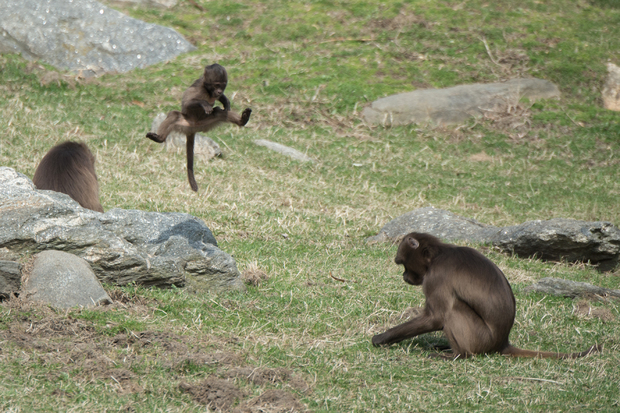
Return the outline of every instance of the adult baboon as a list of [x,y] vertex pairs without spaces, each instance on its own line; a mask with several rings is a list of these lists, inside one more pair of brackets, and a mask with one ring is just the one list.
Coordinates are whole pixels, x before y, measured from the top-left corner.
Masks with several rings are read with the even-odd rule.
[[413,285],[421,285],[427,301],[422,313],[413,319],[373,337],[372,342],[375,346],[392,344],[425,333],[442,330],[450,343],[452,355],[443,357],[468,357],[472,355],[497,352],[504,355],[520,357],[571,358],[581,357],[600,350],[600,346],[593,346],[586,351],[578,353],[561,353],[527,350],[516,348],[509,343],[509,334],[514,322],[515,314],[515,299],[510,286],[502,271],[491,261],[474,249],[447,244],[428,234],[418,233],[410,233],[401,241],[394,263],[404,266],[403,281]]
[[66,141],[51,148],[43,158],[35,171],[33,182],[38,189],[51,190],[67,194],[85,208],[100,212],[104,212],[99,200],[99,187],[94,165],[95,158],[87,146],[81,142]]

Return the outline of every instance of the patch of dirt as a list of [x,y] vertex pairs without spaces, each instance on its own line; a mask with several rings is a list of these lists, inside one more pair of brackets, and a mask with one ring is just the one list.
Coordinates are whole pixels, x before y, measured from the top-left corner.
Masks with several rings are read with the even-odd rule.
[[485,153],[487,152],[482,151],[482,152],[475,154],[471,155],[469,158],[470,161],[477,162],[492,162],[493,158],[487,154]]
[[303,405],[291,394],[282,390],[273,389],[267,391],[260,396],[240,406],[233,410],[233,413],[272,413],[305,412],[307,411]]
[[589,302],[584,299],[579,301],[575,305],[574,313],[580,316],[588,318],[598,318],[605,322],[613,321],[615,318],[612,312],[607,308],[591,307]]
[[137,377],[134,373],[126,369],[120,368],[112,369],[99,373],[99,378],[113,382],[115,390],[119,393],[124,394],[143,393],[144,389],[136,383]]
[[242,357],[236,354],[227,352],[218,352],[209,354],[201,353],[190,353],[180,357],[175,358],[170,365],[174,370],[182,371],[187,370],[193,366],[219,366],[228,367],[242,364]]
[[[285,392],[272,394],[269,386],[287,386],[301,392],[310,391],[307,383],[288,369],[263,367],[257,368],[246,365],[244,355],[224,350],[228,344],[238,349],[239,339],[234,337],[214,337],[200,333],[177,334],[172,331],[126,331],[112,336],[106,335],[105,329],[118,325],[111,321],[104,327],[88,319],[80,318],[81,309],[57,311],[45,305],[29,302],[22,298],[13,297],[0,303],[0,309],[3,316],[0,320],[0,362],[7,364],[19,364],[28,370],[33,364],[47,366],[51,384],[68,375],[77,380],[100,382],[120,394],[144,394],[149,381],[149,373],[158,374],[162,369],[170,371],[171,378],[179,382],[178,391],[188,393],[194,401],[220,411],[230,412],[236,404],[244,406],[242,412],[267,412],[302,411],[303,405],[292,395]],[[118,291],[112,293],[118,301],[111,305],[87,311],[121,311],[129,317],[151,317],[156,307],[148,298],[135,297]],[[186,378],[198,375],[208,374],[207,380],[189,385]],[[249,394],[256,392],[256,385],[266,392],[259,398],[247,400]],[[231,301],[223,304],[234,307],[237,303]],[[66,393],[66,397],[75,397],[75,393]],[[236,383],[239,377],[247,380]]]
[[225,371],[222,375],[227,378],[243,378],[257,385],[272,384],[288,384],[292,387],[300,391],[305,392],[309,390],[308,384],[302,379],[294,375],[292,371],[284,368],[264,368],[238,367]]
[[509,136],[513,142],[517,142],[526,137],[531,132],[531,119],[532,115],[531,108],[531,104],[526,105],[519,102],[512,102],[506,101],[504,105],[493,110],[488,110],[484,112],[483,121],[487,121],[489,126],[494,129]]
[[184,392],[189,393],[193,400],[210,408],[215,409],[219,409],[223,411],[227,411],[239,400],[245,396],[244,392],[229,381],[213,377],[209,377],[201,382],[193,385],[183,382],[179,383],[179,389]]
[[127,334],[119,334],[112,338],[112,343],[117,346],[122,347],[132,346],[135,348],[141,348],[156,345],[160,346],[167,351],[176,353],[188,351],[188,346],[176,335],[165,332],[143,331],[145,332],[131,332]]

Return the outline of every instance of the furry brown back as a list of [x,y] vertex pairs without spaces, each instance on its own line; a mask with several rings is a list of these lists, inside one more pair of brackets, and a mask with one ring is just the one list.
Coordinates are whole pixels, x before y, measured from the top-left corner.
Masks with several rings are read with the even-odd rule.
[[96,211],[104,212],[99,200],[99,188],[94,166],[95,159],[88,147],[82,142],[67,141],[51,148],[41,161],[34,174],[33,182],[38,189],[51,190],[67,194],[83,207]]

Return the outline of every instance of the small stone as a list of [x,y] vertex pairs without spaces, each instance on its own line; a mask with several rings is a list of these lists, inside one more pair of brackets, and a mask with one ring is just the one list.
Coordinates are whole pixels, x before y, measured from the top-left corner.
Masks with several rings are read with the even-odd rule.
[[56,308],[90,307],[102,304],[110,304],[112,301],[85,260],[74,255],[60,251],[45,251],[36,255],[31,273],[25,278],[22,293],[28,300],[44,302]]

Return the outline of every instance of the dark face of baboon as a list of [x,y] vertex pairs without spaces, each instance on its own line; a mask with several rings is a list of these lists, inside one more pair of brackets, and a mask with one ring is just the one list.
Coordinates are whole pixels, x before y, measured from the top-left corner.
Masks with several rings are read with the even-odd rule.
[[204,71],[203,78],[204,79],[203,86],[210,98],[219,99],[223,95],[227,85],[228,80],[227,73],[224,67],[218,64],[211,64],[213,65],[206,66]]
[[421,285],[427,272],[435,253],[435,245],[441,241],[427,234],[408,234],[400,243],[395,259],[396,265],[403,265],[405,268],[403,275],[404,281],[412,285]]

